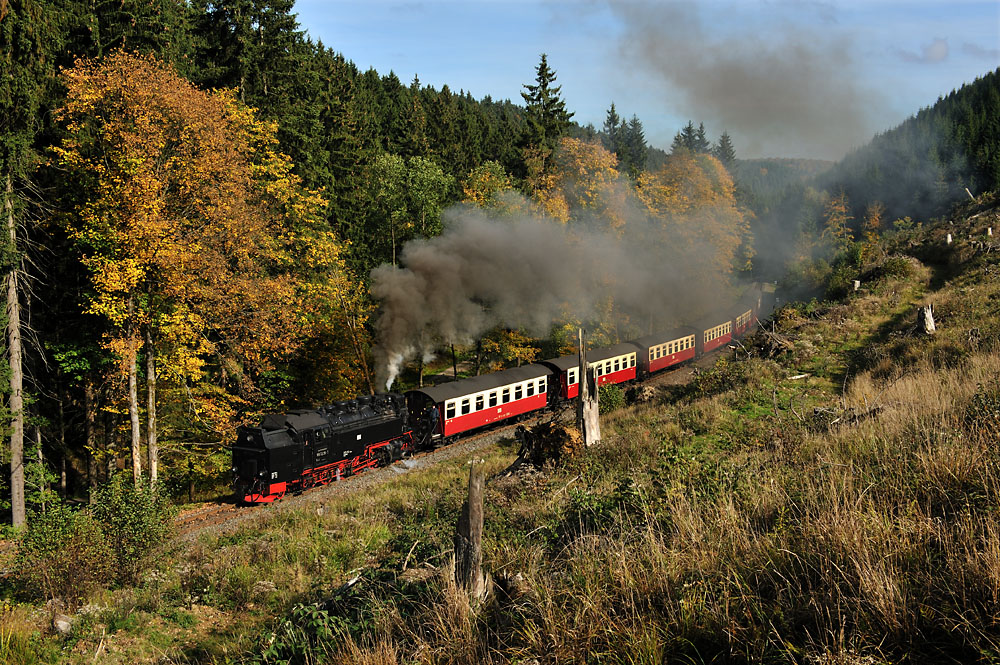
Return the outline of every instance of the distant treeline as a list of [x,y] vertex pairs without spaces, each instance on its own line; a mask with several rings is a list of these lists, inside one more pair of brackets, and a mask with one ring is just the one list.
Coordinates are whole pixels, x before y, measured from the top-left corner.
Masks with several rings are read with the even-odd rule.
[[883,202],[889,219],[905,217],[924,219],[940,214],[952,203],[967,196],[966,187],[974,195],[1000,188],[1000,68],[952,92],[931,107],[923,109],[897,127],[875,137],[871,143],[850,153],[833,168],[818,179],[820,186],[828,190],[843,190],[851,202],[855,217],[860,218],[865,208],[874,201]]

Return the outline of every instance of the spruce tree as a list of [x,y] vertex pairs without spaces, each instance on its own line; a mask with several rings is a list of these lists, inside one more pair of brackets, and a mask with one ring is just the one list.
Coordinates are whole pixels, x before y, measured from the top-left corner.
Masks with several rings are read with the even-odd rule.
[[527,145],[536,147],[550,154],[554,149],[558,140],[566,131],[574,114],[566,111],[565,103],[560,96],[561,86],[555,86],[556,72],[548,67],[546,54],[542,53],[540,58],[540,62],[536,69],[535,85],[527,84],[523,85],[526,91],[521,94],[525,102],[528,121]]
[[642,124],[636,115],[633,115],[630,121],[624,127],[624,159],[620,158],[620,162],[633,180],[637,178],[645,167],[648,153],[648,148],[644,135]]
[[703,123],[700,123],[698,129],[695,134],[695,138],[693,151],[697,153],[709,153],[711,150],[711,144],[707,137],[707,134]]
[[730,137],[728,132],[724,131],[715,147],[713,148],[712,153],[729,171],[732,171],[736,161],[735,151]]
[[607,114],[603,127],[604,138],[603,143],[606,149],[619,156],[621,141],[621,134],[624,127],[624,123],[617,113],[614,102],[612,102]]

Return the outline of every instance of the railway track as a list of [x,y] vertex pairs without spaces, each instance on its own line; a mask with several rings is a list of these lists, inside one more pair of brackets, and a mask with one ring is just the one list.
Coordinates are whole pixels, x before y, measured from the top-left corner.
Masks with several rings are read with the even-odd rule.
[[[292,509],[308,503],[321,503],[327,498],[338,493],[358,491],[389,481],[403,473],[448,459],[471,447],[481,447],[511,436],[518,425],[524,423],[535,423],[554,417],[550,411],[543,415],[531,417],[519,422],[513,422],[465,437],[456,442],[429,450],[419,452],[389,466],[369,469],[326,485],[313,487],[301,493],[288,495],[274,503],[254,506],[238,507],[231,501],[216,502],[183,514],[176,519],[178,537],[183,540],[191,540],[205,530],[215,530],[224,531],[235,527],[251,517],[264,514],[268,511]],[[645,381],[642,385],[679,385],[687,382],[695,372],[711,366],[719,355],[717,351],[710,354],[706,354],[695,362],[658,375]]]

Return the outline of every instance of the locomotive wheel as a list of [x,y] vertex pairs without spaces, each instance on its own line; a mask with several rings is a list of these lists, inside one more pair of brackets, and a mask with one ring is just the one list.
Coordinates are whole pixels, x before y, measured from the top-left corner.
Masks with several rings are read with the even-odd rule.
[[373,451],[373,456],[375,460],[375,467],[385,467],[391,465],[393,456],[389,446],[384,446]]

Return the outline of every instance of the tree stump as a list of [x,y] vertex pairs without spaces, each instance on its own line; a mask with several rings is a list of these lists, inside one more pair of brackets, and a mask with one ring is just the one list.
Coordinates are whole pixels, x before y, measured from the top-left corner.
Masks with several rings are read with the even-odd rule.
[[455,567],[455,584],[467,593],[471,604],[475,605],[483,600],[487,593],[487,579],[482,570],[483,497],[484,473],[480,465],[473,463],[470,472],[467,499],[463,506],[454,537]]
[[920,308],[918,318],[923,330],[925,334],[932,335],[936,333],[936,328],[933,313],[933,304],[928,305]]

